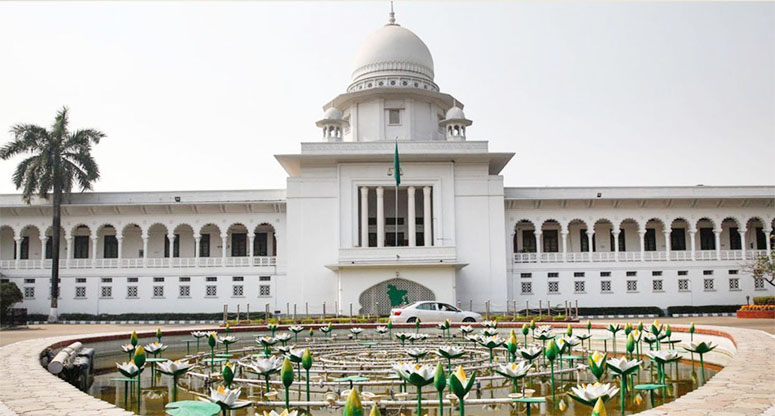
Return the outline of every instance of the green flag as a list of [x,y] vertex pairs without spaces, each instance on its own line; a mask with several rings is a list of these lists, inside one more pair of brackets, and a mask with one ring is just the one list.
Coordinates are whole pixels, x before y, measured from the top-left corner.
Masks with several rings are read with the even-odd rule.
[[396,184],[396,186],[400,186],[401,180],[400,165],[398,147],[397,141],[395,145],[394,159],[393,163],[394,165],[393,170],[394,168],[394,176]]

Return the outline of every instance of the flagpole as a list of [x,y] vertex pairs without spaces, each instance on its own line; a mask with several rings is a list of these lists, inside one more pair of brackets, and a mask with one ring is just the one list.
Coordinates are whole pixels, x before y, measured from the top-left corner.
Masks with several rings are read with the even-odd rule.
[[[400,168],[396,167],[398,170],[396,174],[399,179],[399,181],[395,181],[396,185],[395,186],[395,217],[394,217],[395,247],[399,247],[398,238],[398,182],[400,181]],[[396,138],[396,153],[397,151],[397,136]],[[392,2],[391,5],[392,7]]]

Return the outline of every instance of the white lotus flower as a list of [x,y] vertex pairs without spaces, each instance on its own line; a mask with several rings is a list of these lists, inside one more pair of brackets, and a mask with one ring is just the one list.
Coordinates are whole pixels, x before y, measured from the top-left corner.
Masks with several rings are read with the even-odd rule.
[[134,362],[133,360],[129,362],[125,362],[120,364],[116,363],[117,368],[119,372],[123,375],[128,378],[132,378],[136,377],[140,370]]
[[497,329],[491,328],[484,328],[482,331],[482,335],[483,335],[487,337],[496,336],[498,333]]
[[406,353],[410,356],[414,358],[420,358],[428,354],[426,350],[422,349],[411,348],[406,350]]
[[229,344],[233,343],[237,341],[236,337],[232,335],[229,335],[225,336],[218,336],[217,341],[220,343],[225,344]]
[[375,329],[376,332],[382,334],[388,332],[388,328],[384,326],[377,326]]
[[662,364],[679,360],[681,358],[679,354],[675,352],[667,351],[651,351],[647,353],[649,357]]
[[497,366],[494,370],[505,377],[513,379],[523,378],[529,371],[532,367],[532,364],[530,364],[526,361],[520,361],[517,365],[517,363],[502,364]]
[[625,358],[611,358],[607,360],[608,367],[613,371],[621,375],[622,374],[626,375],[635,370],[642,362],[638,360],[628,360]]
[[291,350],[296,346],[293,345],[289,345],[291,346],[283,346],[277,347],[277,350],[284,355],[285,355],[289,354]]
[[198,338],[208,337],[209,336],[209,332],[203,331],[194,331],[190,333],[193,337]]
[[518,351],[523,358],[528,359],[533,359],[539,356],[543,350],[543,348],[539,346],[533,346],[535,347],[520,348]]
[[604,402],[618,393],[619,388],[609,383],[604,384],[598,383],[591,384],[582,384],[571,388],[572,393],[568,394],[573,398],[581,402],[590,406],[594,405],[600,397]]
[[561,338],[563,340],[565,344],[570,345],[568,346],[573,347],[580,344],[582,340],[578,337],[574,335],[569,337],[567,335]]
[[121,345],[121,348],[123,352],[128,353],[134,351],[136,347],[134,345],[130,344],[124,344],[126,345]]
[[473,332],[473,327],[469,325],[462,325],[464,326],[460,326],[459,328],[462,333],[467,334]]
[[469,341],[476,342],[478,343],[483,337],[483,336],[479,334],[475,334],[473,335],[469,335],[465,336],[465,339]]
[[496,328],[497,326],[497,321],[493,320],[489,320],[491,321],[484,321],[482,322],[482,326],[488,328]]
[[551,325],[540,325],[536,327],[536,331],[540,331],[544,332],[551,331],[552,329]]
[[282,342],[286,342],[293,338],[293,337],[291,334],[287,333],[280,333],[275,336],[275,340],[278,341]]
[[299,325],[292,325],[294,326],[290,326],[288,329],[295,333],[298,333],[303,331],[304,329],[304,327]]
[[[298,416],[298,412],[299,411],[295,410],[289,412],[288,409],[284,409],[281,413],[277,413],[276,411],[272,410],[269,412],[264,411],[262,416]],[[255,416],[261,416],[260,414],[256,413]]]
[[393,366],[393,368],[400,376],[413,384],[417,385],[416,381],[422,383],[423,381],[427,384],[433,381],[435,373],[435,369],[429,365],[411,364],[405,364],[401,363]]
[[301,348],[295,348],[295,346],[291,346],[287,352],[285,354],[292,362],[296,362],[297,363],[301,362],[302,358],[303,355],[305,350]]
[[229,389],[219,385],[217,389],[211,389],[210,392],[209,400],[213,402],[229,409],[235,409],[248,406],[252,403],[249,401],[238,401],[241,391],[241,386],[234,389]]
[[463,355],[465,351],[461,348],[456,347],[452,346],[441,346],[436,350],[437,355],[441,356],[445,358],[457,358]]
[[160,371],[165,374],[172,375],[178,375],[184,373],[192,368],[193,364],[183,360],[178,360],[174,361],[170,361],[160,362],[156,363]]
[[240,362],[240,366],[241,365],[246,368],[250,371],[262,375],[271,374],[276,372],[280,370],[282,366],[284,361],[282,357],[278,356],[272,356],[265,359],[259,359],[248,363]]
[[355,327],[350,329],[350,332],[354,334],[359,334],[363,332],[363,328],[359,327]]
[[417,333],[413,334],[410,334],[409,338],[415,340],[415,341],[420,340],[424,340],[428,338],[428,334],[422,333]]
[[154,354],[160,353],[168,348],[168,346],[161,343],[157,341],[147,345],[144,347],[147,353]]

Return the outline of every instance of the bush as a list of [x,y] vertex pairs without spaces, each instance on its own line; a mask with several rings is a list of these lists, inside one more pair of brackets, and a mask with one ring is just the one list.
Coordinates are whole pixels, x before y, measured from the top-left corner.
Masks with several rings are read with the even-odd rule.
[[758,297],[754,297],[752,302],[756,305],[775,305],[775,296],[760,296]]
[[579,307],[578,310],[579,316],[602,315],[649,315],[664,316],[663,310],[655,306],[624,306],[622,307]]
[[667,308],[668,312],[668,315],[698,313],[734,313],[739,309],[741,305],[714,305],[692,306],[672,306]]
[[23,300],[23,296],[20,290],[16,284],[12,282],[5,282],[0,284],[0,320],[4,321],[13,305]]

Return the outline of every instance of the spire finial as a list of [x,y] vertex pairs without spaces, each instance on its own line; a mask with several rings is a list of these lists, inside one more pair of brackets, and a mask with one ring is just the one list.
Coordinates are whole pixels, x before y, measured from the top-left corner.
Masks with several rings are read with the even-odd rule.
[[390,3],[389,23],[390,25],[394,25],[396,21],[395,19],[395,15],[393,7],[393,1],[391,0]]

